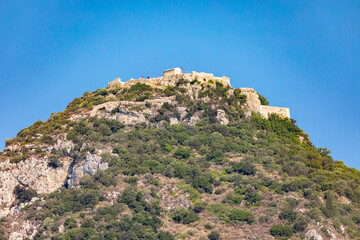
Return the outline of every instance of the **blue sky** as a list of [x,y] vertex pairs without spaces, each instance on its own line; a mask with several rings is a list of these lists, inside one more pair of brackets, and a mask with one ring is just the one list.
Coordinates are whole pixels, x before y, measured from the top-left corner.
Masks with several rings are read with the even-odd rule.
[[344,161],[347,165],[360,169],[360,110],[360,1],[354,1],[208,1],[55,1],[21,1],[1,0],[0,8],[0,148],[4,148],[4,139],[15,137],[17,132],[38,120],[46,120],[52,112],[62,111],[73,98],[81,96],[86,91],[92,91],[106,86],[108,82],[120,76],[124,82],[132,77],[161,75],[163,70],[177,66],[182,67],[187,71],[202,71],[230,77],[233,87],[252,87],[267,98],[271,105],[289,107],[293,117],[317,147],[326,147],[331,150],[334,159]]

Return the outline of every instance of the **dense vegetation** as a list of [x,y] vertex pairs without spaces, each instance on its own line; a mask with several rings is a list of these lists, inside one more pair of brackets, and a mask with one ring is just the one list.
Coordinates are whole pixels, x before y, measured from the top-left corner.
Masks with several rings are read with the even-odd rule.
[[[10,141],[29,142],[53,143],[52,135],[57,132],[67,132],[67,138],[76,144],[71,154],[59,151],[51,154],[49,166],[56,168],[61,166],[60,157],[66,155],[79,162],[88,154],[95,154],[98,149],[111,148],[112,152],[102,153],[102,160],[109,164],[109,168],[91,176],[85,176],[75,188],[63,188],[24,208],[23,213],[26,219],[37,222],[42,226],[34,239],[44,239],[49,235],[54,239],[166,239],[185,238],[190,236],[177,235],[163,229],[164,221],[187,225],[195,224],[210,214],[226,224],[235,224],[252,227],[272,224],[267,233],[279,238],[303,237],[305,229],[316,222],[334,227],[341,235],[359,239],[360,215],[360,175],[358,171],[347,167],[340,161],[333,161],[328,150],[313,146],[304,132],[291,119],[281,119],[275,114],[266,119],[256,113],[246,118],[241,107],[247,99],[237,90],[228,95],[229,89],[217,83],[202,89],[197,100],[191,100],[182,89],[183,85],[194,85],[198,82],[179,82],[176,87],[169,87],[164,90],[153,89],[145,84],[137,84],[128,89],[100,90],[73,101],[63,113],[56,114],[46,122],[39,122],[21,131],[15,139]],[[78,122],[68,120],[69,113],[86,109],[110,99],[142,101],[156,97],[176,95],[177,103],[186,106],[188,119],[197,111],[202,112],[200,121],[193,125],[183,123],[170,125],[169,116],[178,116],[175,105],[163,104],[154,118],[148,119],[152,123],[163,123],[159,125],[138,123],[132,126],[126,126],[116,121],[99,118],[82,119]],[[162,208],[160,203],[161,197],[154,189],[161,187],[163,178],[179,180],[179,187],[191,201],[190,207],[180,207],[170,210]],[[20,203],[28,201],[37,194],[28,189],[18,186],[15,191]],[[221,235],[212,223],[204,224],[205,237],[209,239],[220,239]],[[110,204],[108,190],[116,188],[120,184],[126,184],[125,190]],[[217,108],[223,109],[231,122],[227,125],[221,125],[216,118]],[[145,176],[152,189],[148,193],[139,187],[138,181]],[[27,153],[26,148],[20,157],[13,153],[13,162],[21,161]],[[220,202],[209,201],[211,195],[225,195]],[[65,233],[59,232],[59,225],[64,225]],[[210,102],[201,101],[205,97],[210,97]],[[266,99],[260,96],[261,103],[266,104]],[[341,230],[341,225],[346,226],[346,233]],[[38,149],[36,155],[46,154]],[[39,133],[43,135],[39,138],[34,137]],[[350,201],[339,201],[343,198]],[[299,213],[300,206],[304,211]]]

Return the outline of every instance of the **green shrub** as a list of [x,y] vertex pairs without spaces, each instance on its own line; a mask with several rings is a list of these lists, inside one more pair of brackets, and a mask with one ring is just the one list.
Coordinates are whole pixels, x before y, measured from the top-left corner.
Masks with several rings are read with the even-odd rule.
[[213,231],[208,235],[208,239],[211,240],[219,240],[220,238],[220,233],[217,231]]
[[156,179],[158,178],[151,177],[147,180],[149,184],[156,186],[160,186],[161,184],[160,180]]
[[257,190],[252,186],[247,186],[245,190],[245,194],[244,198],[247,202],[248,205],[259,205],[260,201],[261,201],[261,197]]
[[104,96],[108,95],[108,91],[105,89],[99,89],[95,92],[99,95]]
[[128,150],[124,148],[120,145],[116,145],[113,150],[113,153],[119,154],[120,155],[128,153]]
[[288,225],[277,224],[277,225],[272,226],[270,230],[271,235],[275,236],[284,237],[291,237],[293,233],[292,227]]
[[206,209],[206,203],[202,201],[197,201],[194,205],[193,210],[198,213],[201,212]]
[[81,224],[81,227],[84,228],[95,228],[95,225],[96,223],[94,219],[89,217],[90,218],[85,218]]
[[166,86],[164,92],[166,96],[172,96],[176,94],[176,89],[174,87],[170,86]]
[[241,203],[242,199],[241,195],[237,194],[233,193],[235,192],[231,192],[227,194],[222,201],[223,203],[227,203],[231,205],[236,205]]
[[212,182],[213,182],[213,178],[210,174],[206,173],[207,174],[199,174],[201,173],[197,174],[196,175],[192,180],[194,188],[199,189],[197,190],[201,189],[205,191],[206,193],[210,193],[210,195],[213,191],[213,187]]
[[229,219],[233,221],[244,221],[248,223],[249,224],[251,224],[255,222],[255,217],[251,211],[250,210],[234,209],[234,211],[233,209],[229,215]]
[[211,224],[206,224],[203,226],[207,229],[212,229],[213,228]]
[[149,85],[141,83],[137,83],[133,85],[128,89],[128,92],[135,93],[133,94],[138,95],[146,91],[151,91],[152,89],[153,88]]
[[97,183],[88,175],[85,175],[85,176],[81,178],[79,182],[82,188],[85,189],[97,189],[99,188]]
[[134,176],[129,176],[131,177],[127,177],[125,180],[125,182],[130,184],[133,185],[137,185],[137,183],[139,179],[138,177]]
[[182,159],[186,159],[190,157],[191,151],[191,150],[185,147],[181,147],[179,148],[175,151],[174,156],[181,159],[182,157]]
[[137,97],[135,101],[140,102],[142,102],[146,100],[154,98],[153,97],[153,95],[151,93],[147,92],[145,93],[141,96]]
[[72,229],[66,232],[64,236],[66,240],[78,239],[88,239],[95,234],[95,230],[91,228],[81,228],[83,229],[75,228],[77,229]]
[[269,105],[269,103],[266,98],[258,93],[258,95],[261,105]]
[[54,156],[51,156],[49,159],[48,166],[57,169],[55,168],[59,168],[63,167],[63,164],[58,157]]
[[95,180],[99,182],[103,185],[107,187],[112,186],[116,186],[117,182],[115,177],[114,179],[114,174],[109,171],[104,171],[100,169],[93,175]]
[[173,149],[171,145],[167,144],[164,144],[162,147],[165,151],[170,153],[170,151],[171,153]]
[[42,143],[53,144],[55,143],[55,141],[52,137],[48,135],[45,135],[41,137],[40,140]]
[[293,227],[294,232],[302,232],[307,228],[308,222],[307,218],[301,215],[300,215],[295,219]]
[[171,216],[173,220],[179,223],[188,224],[189,224],[198,220],[199,218],[197,214],[192,210],[188,209],[182,207],[182,208],[175,209],[172,213]]
[[295,198],[289,197],[287,198],[286,199],[286,204],[288,207],[293,209],[294,208],[298,206],[300,202],[300,201]]
[[100,197],[99,193],[97,190],[93,189],[88,189],[90,190],[83,191],[79,196],[79,202],[84,206],[90,208],[94,207],[99,201]]
[[254,165],[249,161],[244,161],[246,162],[234,163],[232,167],[233,171],[246,175],[255,175],[256,171],[256,169]]
[[67,218],[64,223],[64,227],[68,230],[69,229],[76,228],[77,226],[77,222],[72,218]]
[[212,213],[218,217],[220,219],[225,221],[229,221],[230,219],[229,220],[230,209],[228,207],[221,203],[214,203],[210,205],[209,206],[207,209],[210,213]]
[[29,201],[34,197],[38,196],[37,195],[36,191],[30,188],[21,186],[22,185],[17,185],[14,189],[13,193],[14,193],[16,197],[20,202],[21,203]]
[[283,209],[282,210],[279,215],[279,219],[286,220],[291,223],[294,222],[297,217],[297,213],[291,208],[287,207]]
[[157,235],[157,239],[160,240],[175,240],[175,238],[170,232],[160,231],[159,232]]

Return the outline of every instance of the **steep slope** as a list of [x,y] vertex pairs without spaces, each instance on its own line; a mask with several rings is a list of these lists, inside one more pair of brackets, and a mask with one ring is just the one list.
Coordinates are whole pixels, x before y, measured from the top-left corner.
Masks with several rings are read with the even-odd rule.
[[161,78],[133,80],[123,83],[118,79],[109,84],[107,88],[84,94],[81,98],[74,99],[63,112],[54,114],[45,122],[39,121],[18,133],[17,137],[6,141],[6,147],[0,157],[0,202],[2,206],[3,239],[244,239],[271,239],[275,238],[336,239],[359,238],[360,210],[360,175],[358,171],[347,167],[340,161],[334,162],[327,149],[317,148],[311,144],[307,135],[295,125],[295,120],[289,119],[289,110],[284,108],[267,107],[266,99],[251,89],[232,89],[227,77],[218,78],[210,74],[199,73],[185,74],[169,71]]

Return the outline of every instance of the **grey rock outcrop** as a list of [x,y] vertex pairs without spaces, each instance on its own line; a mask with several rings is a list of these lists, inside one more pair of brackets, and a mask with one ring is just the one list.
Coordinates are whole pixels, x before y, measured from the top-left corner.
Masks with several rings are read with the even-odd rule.
[[224,110],[220,109],[217,112],[217,118],[221,124],[226,125],[229,123],[228,119],[226,118],[226,114]]
[[56,143],[53,145],[43,148],[44,151],[48,152],[59,151],[63,150],[67,153],[71,153],[71,152],[74,147],[74,145],[72,141],[68,141],[66,138],[67,135],[65,134],[61,134],[56,137]]
[[11,208],[10,209],[9,214],[12,215],[19,213],[23,207],[24,208],[26,206],[31,204],[40,199],[41,198],[35,197],[34,196],[31,200],[31,201],[23,203],[22,203]]
[[122,82],[120,78],[117,78],[115,79],[111,82],[107,84],[108,88],[113,88],[117,86],[121,86],[122,84]]
[[8,160],[0,163],[0,179],[1,183],[0,192],[0,204],[5,207],[0,210],[0,216],[6,216],[10,211],[9,207],[15,199],[13,192],[15,187],[20,184],[21,185],[29,187],[41,194],[44,193],[49,193],[62,186],[67,177],[67,170],[70,165],[70,159],[66,158],[61,159],[63,165],[62,167],[54,168],[48,166],[48,161],[47,157],[39,158],[32,157],[16,164],[12,163]]
[[307,231],[305,235],[305,239],[308,240],[321,240],[323,239],[321,235],[318,235],[315,229],[311,229]]
[[12,223],[13,227],[17,226],[16,227],[18,230],[11,233],[9,237],[9,240],[22,240],[26,238],[28,238],[33,239],[33,238],[37,232],[37,230],[39,227],[39,225],[35,225],[32,223],[28,221],[24,222],[26,223],[22,223],[14,222]]
[[80,163],[70,167],[69,171],[70,175],[68,181],[68,185],[71,186],[78,182],[80,178],[86,175],[90,175],[91,176],[99,169],[100,169],[104,170],[108,168],[108,163],[100,161],[102,160],[101,156],[95,155],[89,155],[83,159]]

